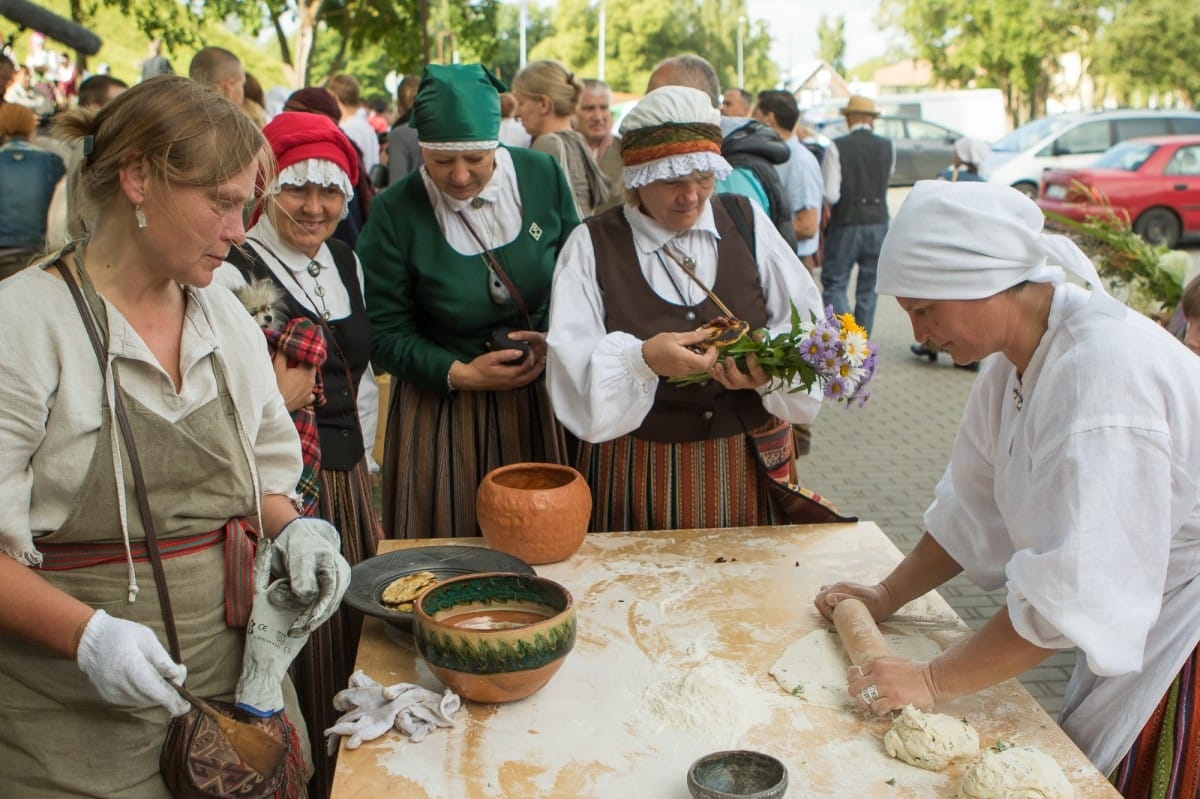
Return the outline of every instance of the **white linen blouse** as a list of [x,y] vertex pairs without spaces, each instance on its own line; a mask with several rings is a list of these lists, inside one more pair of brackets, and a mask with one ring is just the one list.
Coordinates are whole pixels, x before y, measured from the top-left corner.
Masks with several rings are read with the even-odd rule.
[[1103,773],[1111,773],[1200,639],[1200,396],[1200,360],[1155,323],[1119,305],[1090,303],[1090,293],[1070,283],[1056,286],[1048,328],[1023,376],[1000,355],[990,358],[972,390],[948,465],[925,516],[925,528],[982,588],[1007,587],[1006,603],[1015,631],[1031,643],[1046,648],[1078,647],[1076,667],[1066,692],[1060,724]]
[[[583,440],[596,443],[611,440],[637,430],[653,405],[659,378],[645,363],[640,352],[643,341],[626,332],[606,332],[604,301],[596,281],[594,246],[586,223],[573,230],[558,258],[552,288],[548,336],[547,382],[555,412],[562,424]],[[654,292],[669,302],[692,305],[703,299],[703,293],[672,259],[659,256],[666,243],[696,259],[695,274],[709,290],[716,282],[718,234],[710,201],[694,226],[682,234],[664,227],[636,207],[627,205],[622,209],[631,226],[641,272]],[[756,258],[768,314],[768,327],[773,335],[791,329],[791,302],[806,320],[810,312],[823,316],[821,295],[808,272],[763,211],[753,204]],[[788,423],[811,423],[820,407],[822,392],[818,385],[810,392],[788,393],[785,388],[766,393],[760,388],[765,409]]]
[[[20,562],[33,566],[41,562],[35,538],[58,529],[69,515],[96,448],[105,401],[112,410],[112,369],[105,383],[74,301],[63,279],[35,265],[0,283],[0,508],[0,549]],[[160,366],[148,347],[115,307],[105,301],[109,327],[108,362],[120,358],[121,387],[150,410],[169,420],[180,420],[217,397],[216,377],[208,356],[213,353],[224,365],[248,460],[256,466],[260,491],[294,498],[301,467],[300,441],[276,385],[264,337],[252,318],[227,290],[188,288],[180,355],[181,388],[176,392],[171,376]],[[113,424],[114,445],[119,433]]]

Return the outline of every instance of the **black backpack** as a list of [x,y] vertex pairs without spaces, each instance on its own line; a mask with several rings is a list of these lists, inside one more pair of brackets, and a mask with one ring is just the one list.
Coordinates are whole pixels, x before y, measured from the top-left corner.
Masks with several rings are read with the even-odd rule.
[[779,174],[773,165],[787,162],[791,152],[787,145],[772,128],[756,120],[750,120],[747,124],[725,137],[722,146],[722,154],[732,166],[749,170],[758,181],[767,197],[769,208],[768,215],[786,242],[794,249],[797,243],[792,223],[792,212]]

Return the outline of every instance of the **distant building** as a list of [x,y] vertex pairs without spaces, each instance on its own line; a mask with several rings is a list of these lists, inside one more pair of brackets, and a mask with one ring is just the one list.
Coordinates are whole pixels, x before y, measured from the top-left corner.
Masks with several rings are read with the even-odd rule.
[[787,85],[796,98],[801,111],[814,107],[826,105],[838,98],[844,99],[856,93],[852,85],[829,64],[821,59],[803,63],[793,69]]

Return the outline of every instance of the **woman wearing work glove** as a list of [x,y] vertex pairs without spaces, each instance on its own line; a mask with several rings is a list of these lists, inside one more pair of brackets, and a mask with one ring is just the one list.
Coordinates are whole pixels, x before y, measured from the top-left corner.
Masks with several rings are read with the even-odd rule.
[[[91,237],[37,262],[0,284],[0,504],[0,697],[0,784],[5,797],[90,796],[156,799],[168,797],[157,761],[170,718],[189,709],[171,685],[184,682],[200,696],[232,700],[240,676],[251,602],[254,538],[245,522],[261,508],[261,532],[278,537],[279,573],[302,627],[317,625],[337,604],[346,582],[332,527],[315,521],[288,528],[298,514],[290,500],[302,466],[297,434],[277,389],[263,334],[238,301],[224,289],[206,289],[229,247],[243,240],[242,213],[268,154],[261,133],[235,105],[192,81],[167,75],[135,86],[93,116],[72,111],[59,116],[59,132],[84,141],[79,190]],[[177,659],[169,651],[126,449],[114,419],[117,395],[127,410],[157,534],[181,649]],[[79,286],[99,333],[102,370],[60,264]],[[307,748],[300,717],[287,714],[301,732],[293,771],[304,771]],[[282,689],[291,709],[295,692],[286,683]]]

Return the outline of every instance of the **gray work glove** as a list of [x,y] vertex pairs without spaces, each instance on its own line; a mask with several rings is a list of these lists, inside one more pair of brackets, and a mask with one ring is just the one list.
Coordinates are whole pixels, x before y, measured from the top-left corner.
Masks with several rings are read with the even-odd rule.
[[142,708],[161,704],[173,717],[188,713],[190,706],[167,681],[180,685],[184,683],[187,672],[186,667],[175,662],[148,626],[131,621],[112,617],[103,610],[97,610],[86,624],[77,651],[76,662],[103,699],[115,705]]
[[289,604],[304,610],[290,626],[289,636],[306,636],[333,615],[349,585],[350,565],[340,553],[340,537],[336,529],[326,520],[314,518],[298,517],[285,525],[273,543],[272,573],[284,583],[271,586],[272,600],[276,605]]
[[250,619],[247,625],[242,671],[236,689],[236,702],[239,707],[258,716],[269,716],[284,709],[282,684],[288,669],[309,638],[309,634],[294,635],[290,632],[307,608],[294,600],[285,580],[271,581],[274,544],[264,538],[259,542],[254,563],[254,598]]

